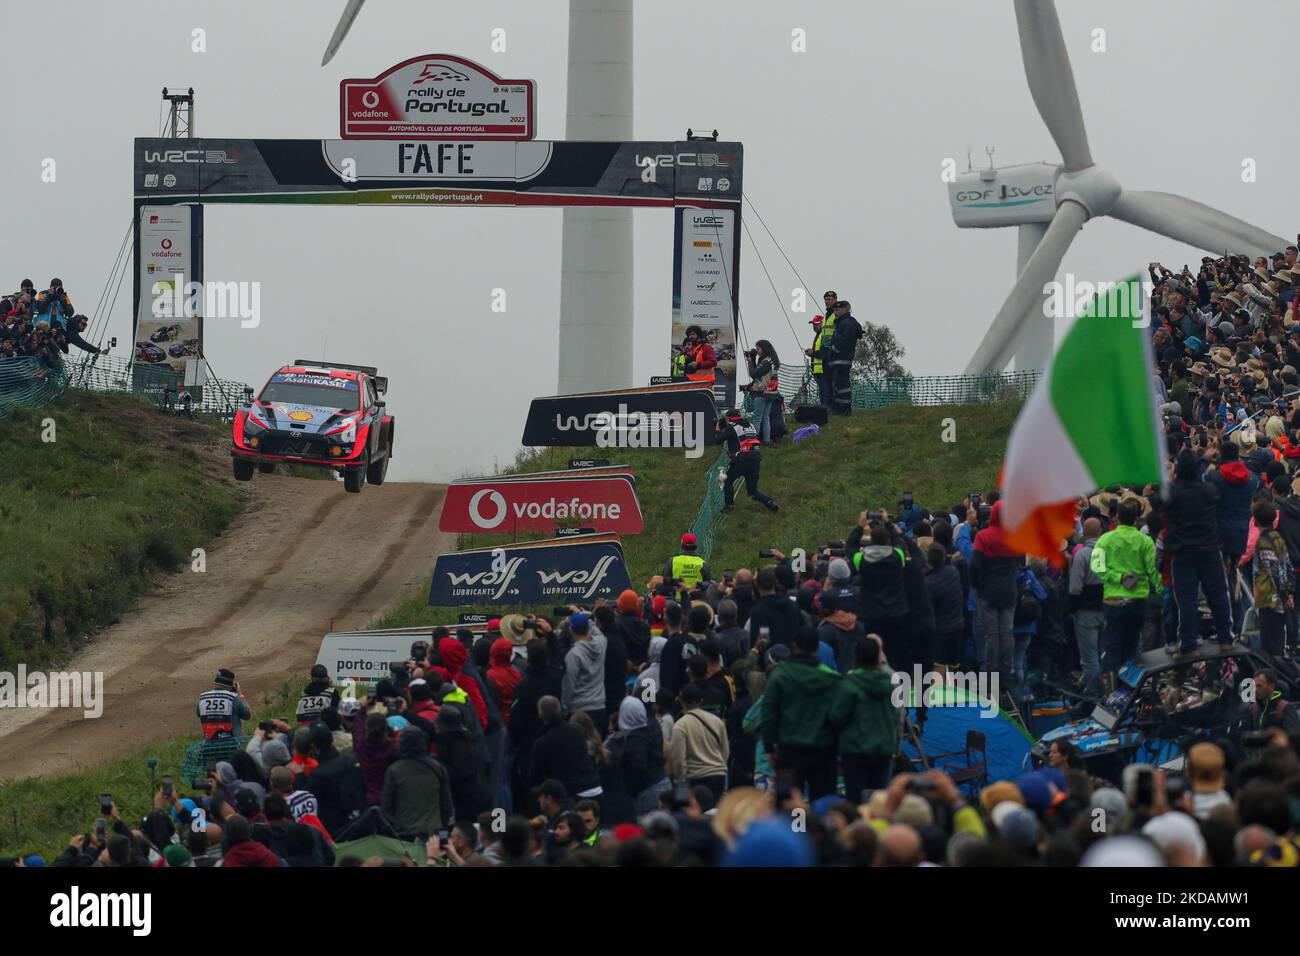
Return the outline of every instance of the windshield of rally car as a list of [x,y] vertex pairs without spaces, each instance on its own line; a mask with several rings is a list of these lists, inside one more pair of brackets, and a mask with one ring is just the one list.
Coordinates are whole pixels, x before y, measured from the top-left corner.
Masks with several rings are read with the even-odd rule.
[[276,376],[266,385],[258,399],[264,404],[304,405],[350,411],[356,410],[359,406],[359,390],[356,380],[333,379],[322,376]]

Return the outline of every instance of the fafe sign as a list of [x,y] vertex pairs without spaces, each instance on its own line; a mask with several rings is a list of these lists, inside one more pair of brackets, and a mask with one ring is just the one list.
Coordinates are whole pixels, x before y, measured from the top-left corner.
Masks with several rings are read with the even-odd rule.
[[395,65],[373,79],[345,79],[340,82],[341,138],[349,139],[531,140],[534,136],[534,81],[502,79],[477,63],[453,55],[435,54],[416,57]]
[[616,475],[605,477],[546,478],[535,480],[462,479],[449,485],[439,521],[439,530],[447,532],[485,532],[554,531],[557,527],[588,526],[597,531],[637,534],[643,530],[644,522],[635,489],[626,476]]
[[618,535],[598,534],[522,543],[505,547],[476,549],[437,556],[428,602],[432,606],[577,603],[588,604],[602,598],[612,601],[631,585]]

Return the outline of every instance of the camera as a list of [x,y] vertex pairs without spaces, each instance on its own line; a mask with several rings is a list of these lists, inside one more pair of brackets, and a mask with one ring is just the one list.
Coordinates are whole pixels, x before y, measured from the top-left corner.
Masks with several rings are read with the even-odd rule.
[[982,496],[980,492],[972,492],[969,496],[972,506],[978,508],[982,502]]
[[111,795],[107,793],[101,793],[99,796],[100,808],[102,813],[106,815],[110,815],[112,810],[113,801]]
[[758,553],[759,558],[768,558],[775,557],[774,549],[761,549]]
[[211,780],[207,778],[194,777],[191,782],[191,790],[207,793],[211,792]]
[[552,613],[558,617],[565,618],[569,616],[572,612],[572,608],[565,606],[556,606],[552,608]]
[[883,510],[873,510],[868,513],[869,520],[873,522],[880,522],[884,520],[884,514]]
[[164,775],[162,778],[162,794],[166,797],[171,797],[173,790],[173,778],[169,775]]
[[416,641],[411,645],[410,654],[410,658],[418,663],[422,662],[426,659],[428,648],[428,644],[423,641]]

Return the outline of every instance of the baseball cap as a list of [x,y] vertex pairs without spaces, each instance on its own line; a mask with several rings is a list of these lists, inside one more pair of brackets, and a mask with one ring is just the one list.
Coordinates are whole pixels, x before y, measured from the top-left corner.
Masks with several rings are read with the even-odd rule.
[[816,324],[824,322],[824,315],[820,314],[816,314],[810,321],[809,319],[809,324]]
[[697,545],[697,539],[695,535],[689,532],[681,535],[681,546],[686,547],[693,547]]
[[493,617],[488,620],[486,626],[486,630],[489,632],[499,632],[501,627],[501,618],[497,617]]
[[223,686],[232,687],[235,681],[235,677],[234,672],[227,668],[219,668],[214,678],[214,683]]
[[691,683],[684,686],[679,693],[680,698],[683,704],[697,704],[702,703],[703,697],[702,691],[698,684]]
[[589,616],[584,612],[578,611],[571,614],[568,621],[571,630],[578,633],[584,633],[588,630],[589,624]]
[[850,303],[845,300],[840,300],[835,303],[833,307],[837,309],[842,308],[848,309],[851,308]]

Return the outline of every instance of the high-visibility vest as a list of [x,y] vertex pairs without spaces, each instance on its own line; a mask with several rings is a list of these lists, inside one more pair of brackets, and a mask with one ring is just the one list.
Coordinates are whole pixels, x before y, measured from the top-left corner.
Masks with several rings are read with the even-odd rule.
[[812,371],[813,375],[820,375],[824,373],[823,361],[820,355],[825,327],[824,323],[816,332],[812,348],[812,355],[811,359]]
[[817,345],[818,349],[829,348],[833,335],[836,317],[833,311],[825,316],[819,336]]
[[[694,381],[706,381],[713,384],[715,378],[714,369],[709,369],[702,372],[687,372],[686,374],[688,379]],[[691,350],[689,358],[694,361],[705,346],[704,343],[697,343]]]
[[685,375],[686,354],[684,351],[673,357],[671,365],[671,375],[675,377],[680,377]]
[[702,581],[703,573],[704,559],[697,555],[689,554],[679,554],[672,559],[671,569],[673,578],[681,581],[689,589]]

